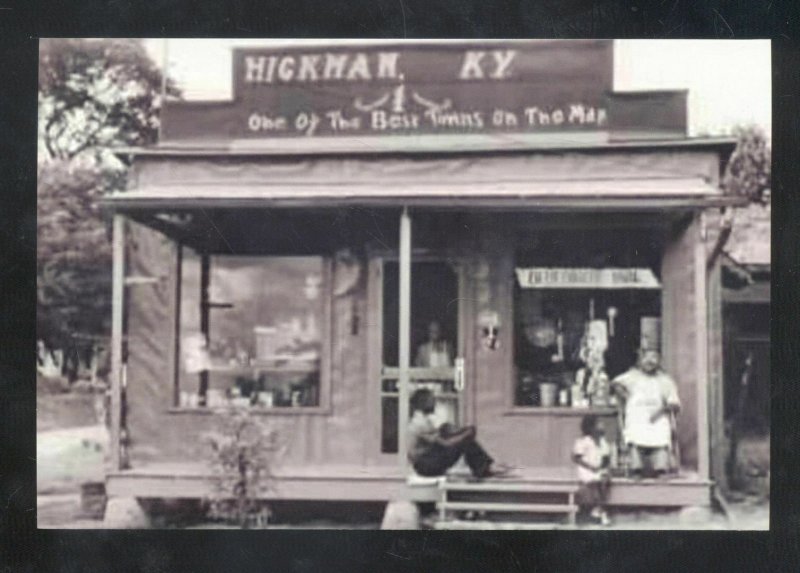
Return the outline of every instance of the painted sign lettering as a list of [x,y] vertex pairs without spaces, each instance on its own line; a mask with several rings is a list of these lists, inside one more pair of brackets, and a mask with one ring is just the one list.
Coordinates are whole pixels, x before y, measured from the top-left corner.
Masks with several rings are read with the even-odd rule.
[[607,128],[606,94],[612,90],[612,42],[601,40],[570,41],[529,41],[456,44],[409,44],[320,49],[296,48],[234,50],[234,98],[229,104],[199,108],[188,104],[172,103],[165,112],[163,138],[217,137],[244,138],[441,134],[505,132],[562,132],[601,131]]
[[517,279],[521,288],[552,289],[556,288],[579,289],[658,289],[661,285],[651,269],[647,268],[606,268],[602,269],[586,268],[562,268],[532,267],[532,268],[516,268]]
[[374,54],[360,52],[353,54],[335,54],[331,53],[291,55],[244,55],[244,82],[250,84],[267,84],[301,82],[307,83],[334,80],[343,80],[351,82],[362,81],[369,81],[373,79],[398,79],[397,66],[399,52],[378,52]]

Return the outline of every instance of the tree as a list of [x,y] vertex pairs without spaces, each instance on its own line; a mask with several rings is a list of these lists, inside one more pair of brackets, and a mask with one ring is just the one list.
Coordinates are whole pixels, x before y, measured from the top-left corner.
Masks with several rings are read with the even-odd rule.
[[78,166],[67,160],[57,160],[40,165],[38,173],[37,204],[37,333],[49,348],[64,348],[68,346],[70,334],[76,332],[101,334],[109,331],[111,279],[111,250],[107,232],[98,200],[110,183],[98,167]]
[[[737,145],[726,166],[722,181],[724,192],[728,195],[742,197],[748,200],[747,206],[742,208],[724,208],[718,234],[707,261],[708,269],[713,266],[718,256],[724,251],[734,229],[750,223],[754,215],[753,211],[759,207],[769,210],[771,190],[771,148],[765,133],[761,128],[753,125],[734,128],[737,139]],[[738,226],[736,222],[738,213],[740,221]]]
[[125,188],[126,166],[113,155],[114,147],[151,144],[157,139],[162,89],[166,87],[167,95],[179,95],[172,81],[163,86],[161,72],[149,58],[140,41],[125,39],[47,39],[40,42],[39,80],[39,133],[37,283],[37,335],[51,347],[71,347],[71,334],[107,335],[109,328],[111,285],[111,258],[106,219],[97,201],[104,192]]
[[171,80],[164,86],[161,72],[148,56],[140,41],[125,39],[92,40],[91,39],[43,39],[40,44],[39,75],[39,115],[40,137],[44,151],[49,159],[71,159],[83,154],[94,154],[97,159],[108,159],[110,148],[126,145],[143,145],[155,142],[158,132],[162,88],[166,87],[167,95],[179,95]]
[[771,150],[766,135],[762,129],[756,126],[737,127],[734,132],[738,140],[737,145],[728,163],[723,180],[723,184],[728,194],[745,197],[754,203],[767,204],[770,198],[771,178]]

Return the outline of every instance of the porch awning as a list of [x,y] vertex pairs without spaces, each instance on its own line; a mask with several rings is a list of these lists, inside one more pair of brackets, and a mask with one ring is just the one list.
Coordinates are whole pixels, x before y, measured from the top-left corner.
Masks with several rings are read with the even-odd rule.
[[108,205],[122,209],[276,207],[331,207],[354,206],[388,207],[395,206],[454,208],[507,208],[511,207],[616,209],[625,208],[686,208],[719,205],[729,201],[720,191],[701,177],[693,178],[658,178],[594,179],[474,182],[455,181],[398,183],[364,182],[299,183],[295,184],[221,183],[173,185],[150,185],[108,195],[105,200]]

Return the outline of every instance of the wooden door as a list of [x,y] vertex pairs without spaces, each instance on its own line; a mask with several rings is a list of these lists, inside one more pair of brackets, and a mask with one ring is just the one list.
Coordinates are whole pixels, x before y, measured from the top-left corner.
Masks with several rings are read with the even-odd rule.
[[[416,256],[412,265],[411,344],[412,367],[410,373],[411,391],[424,386],[434,390],[437,396],[437,414],[445,421],[460,424],[464,417],[462,395],[465,368],[462,310],[460,302],[462,285],[460,266],[442,258]],[[371,413],[372,427],[377,436],[371,436],[369,461],[387,464],[397,464],[399,433],[404,427],[398,418],[398,399],[397,382],[399,374],[398,361],[398,264],[395,256],[373,257],[370,263],[370,350],[368,407]],[[430,326],[433,321],[439,325],[441,345],[430,345]],[[427,344],[428,350],[433,346],[448,349],[437,353],[439,357],[430,362],[431,354],[421,348]]]

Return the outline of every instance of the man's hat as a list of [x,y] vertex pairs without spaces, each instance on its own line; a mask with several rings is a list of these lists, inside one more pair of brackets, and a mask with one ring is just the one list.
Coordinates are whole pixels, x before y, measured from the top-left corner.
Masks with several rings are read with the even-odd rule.
[[640,322],[640,350],[653,350],[661,352],[661,319],[658,317],[641,317]]

